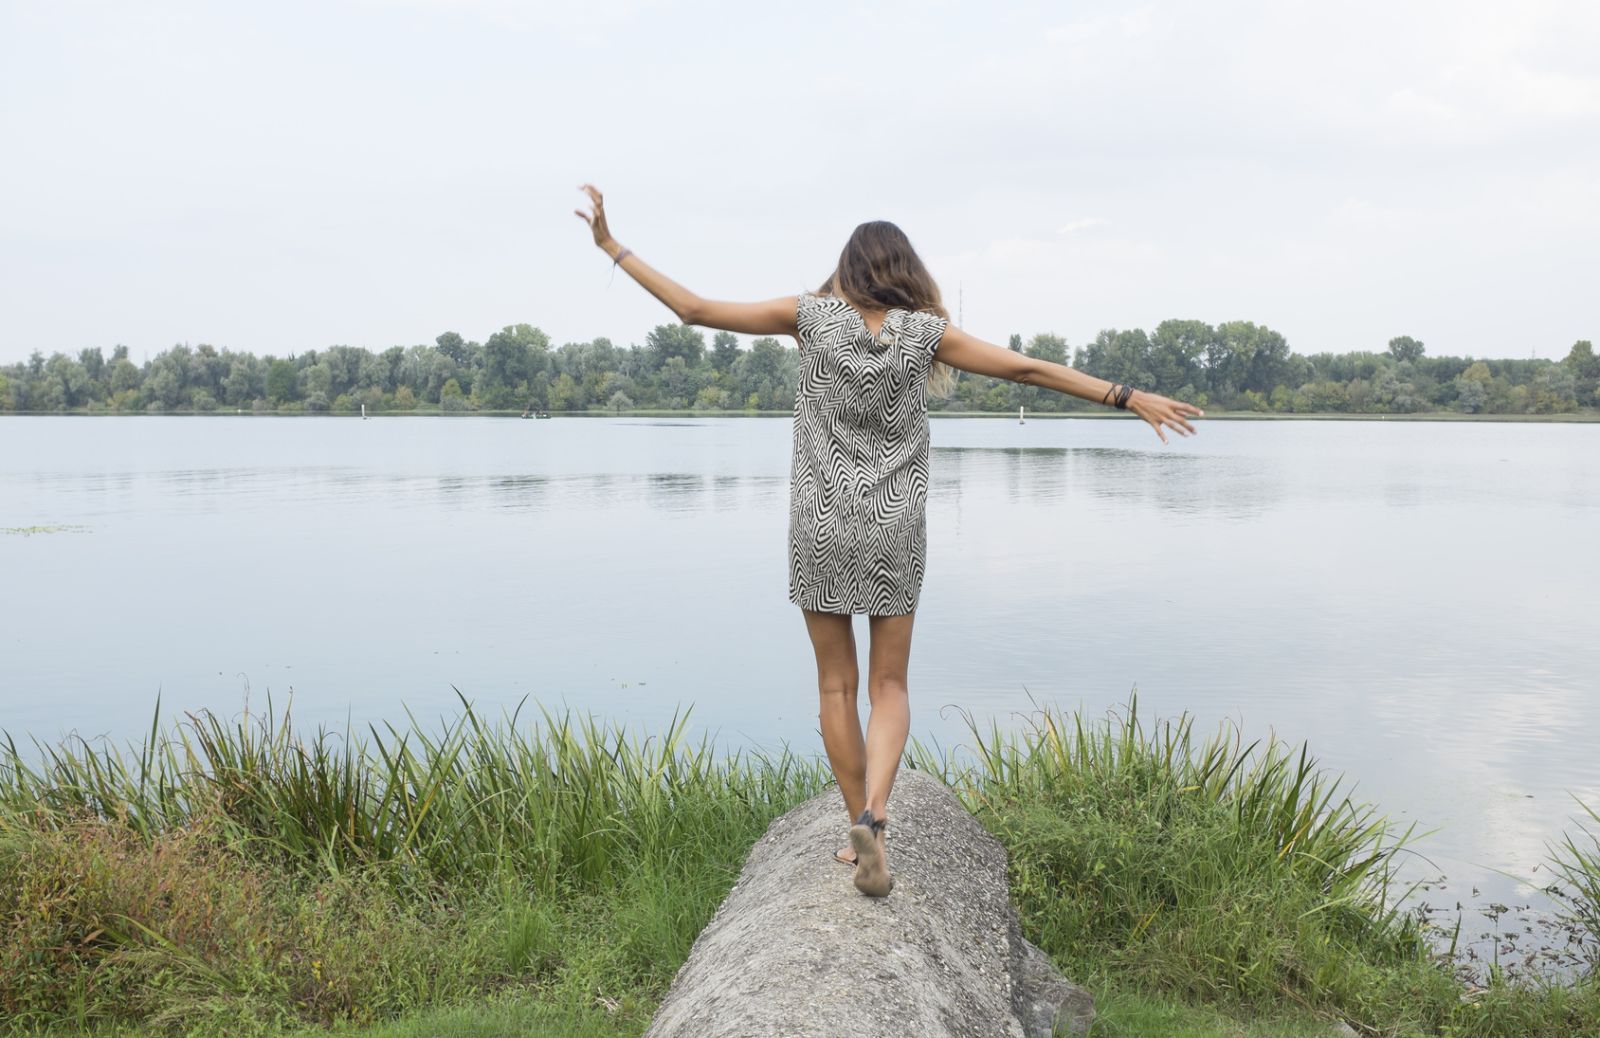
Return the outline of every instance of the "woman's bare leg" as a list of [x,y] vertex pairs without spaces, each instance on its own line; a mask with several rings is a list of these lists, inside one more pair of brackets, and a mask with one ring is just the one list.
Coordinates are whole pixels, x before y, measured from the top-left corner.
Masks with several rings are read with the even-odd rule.
[[[912,613],[898,616],[871,616],[868,690],[872,706],[866,736],[866,801],[873,819],[887,819],[887,802],[907,739],[909,727],[909,705],[906,679],[913,619]],[[857,824],[851,828],[852,845],[856,851],[855,886],[869,896],[885,896],[893,887],[893,876],[888,864],[884,831]]]
[[873,616],[869,618],[870,637],[868,691],[871,708],[866,735],[866,803],[875,818],[885,818],[887,801],[906,744],[909,730],[909,708],[907,678],[909,655],[914,617],[912,613],[895,616]]
[[[802,610],[812,642],[817,662],[819,697],[819,718],[825,750],[846,805],[847,824],[857,818],[866,805],[866,752],[857,703],[859,671],[851,616]],[[853,861],[854,849],[847,843],[837,853]]]

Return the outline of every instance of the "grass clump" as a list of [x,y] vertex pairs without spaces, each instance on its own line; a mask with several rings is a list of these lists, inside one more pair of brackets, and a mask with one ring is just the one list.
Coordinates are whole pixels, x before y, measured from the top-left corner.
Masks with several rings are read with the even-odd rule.
[[645,1020],[769,820],[823,788],[826,765],[791,757],[714,757],[708,743],[688,744],[681,715],[662,736],[633,740],[623,728],[546,714],[538,725],[486,724],[467,703],[465,714],[442,732],[370,728],[371,739],[294,738],[287,710],[229,723],[204,711],[164,737],[157,719],[136,755],[71,742],[41,749],[39,764],[25,761],[8,735],[0,752],[0,1016],[14,1027],[137,1021],[159,1030],[270,1033],[294,1025],[360,1024],[519,989],[566,1013],[602,1014],[625,1028]]
[[1188,715],[1146,726],[1133,697],[1124,714],[1093,723],[1046,708],[1016,732],[973,730],[975,757],[960,764],[914,743],[912,762],[941,774],[1008,851],[1011,887],[1026,933],[1074,978],[1234,1011],[1245,1018],[1293,1010],[1343,1021],[1375,1034],[1600,1034],[1600,1004],[1591,983],[1569,989],[1550,984],[1517,985],[1496,972],[1482,990],[1467,983],[1403,904],[1411,890],[1394,890],[1394,858],[1415,839],[1414,826],[1398,832],[1385,816],[1341,793],[1342,779],[1322,773],[1304,745],[1245,741],[1234,725],[1200,740]]

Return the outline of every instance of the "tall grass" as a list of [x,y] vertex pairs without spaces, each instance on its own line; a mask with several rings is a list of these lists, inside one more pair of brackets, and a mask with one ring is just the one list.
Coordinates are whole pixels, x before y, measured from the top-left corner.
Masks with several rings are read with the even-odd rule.
[[294,1022],[366,1021],[503,987],[527,985],[586,1010],[601,1003],[628,1021],[647,1013],[730,885],[749,847],[775,816],[824,788],[826,764],[790,754],[717,756],[708,741],[689,742],[683,713],[662,734],[636,738],[625,727],[541,711],[540,720],[489,724],[463,698],[463,714],[440,732],[369,726],[369,737],[295,736],[287,708],[229,722],[203,711],[164,734],[157,718],[143,744],[131,753],[72,739],[25,759],[8,732],[0,752],[0,1018],[16,1023],[137,1018],[183,1028],[213,1024],[233,1033],[265,1031]]
[[[1548,861],[1567,886],[1567,908],[1564,914],[1573,940],[1586,963],[1590,975],[1600,976],[1600,836],[1580,823],[1577,834],[1568,831],[1550,851]],[[1580,799],[1577,804],[1589,821],[1600,825],[1600,812]]]
[[370,740],[320,730],[308,744],[293,733],[288,707],[230,722],[203,710],[163,739],[157,709],[149,737],[131,759],[112,746],[94,747],[82,740],[40,749],[41,764],[27,765],[8,732],[0,756],[0,813],[41,812],[43,819],[89,815],[118,820],[145,838],[184,827],[199,818],[217,816],[233,845],[252,860],[329,875],[380,862],[422,882],[469,883],[509,871],[545,891],[595,888],[622,867],[669,863],[691,845],[748,845],[771,817],[821,789],[830,774],[823,763],[789,754],[717,756],[708,740],[686,741],[687,712],[676,713],[663,733],[635,740],[624,726],[539,709],[542,723],[518,726],[523,700],[505,723],[486,724],[460,692],[464,713],[441,733],[430,734],[412,717],[409,729],[369,726]]
[[[129,753],[72,739],[24,758],[7,732],[0,750],[0,1019],[21,1027],[137,1020],[154,1029],[262,1033],[297,1025],[396,1018],[423,1008],[517,991],[589,1025],[637,1034],[770,819],[825,788],[831,774],[821,757],[718,752],[687,737],[687,713],[642,739],[621,726],[543,710],[487,723],[463,697],[463,715],[434,733],[416,722],[299,738],[286,708],[228,722],[204,711],[163,732],[159,706],[145,741]],[[1395,858],[1415,836],[1345,794],[1302,745],[1245,741],[1235,727],[1201,739],[1189,717],[1147,723],[1133,698],[1123,712],[1094,722],[1046,708],[1016,731],[971,726],[970,754],[957,757],[912,742],[905,764],[939,774],[1008,849],[1011,889],[1027,934],[1079,980],[1252,1012],[1285,1008],[1350,1020],[1371,1034],[1600,1035],[1600,997],[1593,986],[1530,988],[1495,979],[1486,992],[1470,991],[1435,954],[1395,883]],[[1598,903],[1600,856],[1572,843],[1572,878]]]
[[914,742],[911,760],[942,775],[1009,850],[1013,897],[1034,940],[1080,975],[1106,973],[1191,1000],[1267,1011],[1288,1002],[1360,1019],[1369,1000],[1390,1003],[1379,976],[1400,974],[1443,995],[1455,982],[1432,964],[1430,943],[1402,904],[1409,891],[1394,890],[1394,858],[1415,835],[1412,826],[1398,833],[1386,817],[1341,793],[1342,779],[1323,774],[1303,744],[1296,749],[1275,740],[1246,743],[1236,726],[1200,740],[1188,715],[1147,726],[1133,696],[1124,714],[1093,723],[1046,708],[1016,732],[975,733],[975,760],[958,765]]

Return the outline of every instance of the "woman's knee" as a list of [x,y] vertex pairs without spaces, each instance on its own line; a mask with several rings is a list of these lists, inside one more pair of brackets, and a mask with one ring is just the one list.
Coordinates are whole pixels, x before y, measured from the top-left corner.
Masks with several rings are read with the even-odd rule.
[[819,675],[819,693],[822,699],[843,699],[854,701],[858,696],[859,674],[850,672],[837,672]]
[[869,701],[875,704],[885,700],[904,699],[908,698],[908,685],[903,675],[874,675],[869,679],[868,686]]

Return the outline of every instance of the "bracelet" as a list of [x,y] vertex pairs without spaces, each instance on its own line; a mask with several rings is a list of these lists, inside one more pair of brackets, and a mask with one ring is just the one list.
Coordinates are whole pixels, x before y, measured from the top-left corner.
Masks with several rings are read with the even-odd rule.
[[1103,396],[1101,403],[1120,409],[1127,409],[1128,401],[1135,390],[1131,386],[1114,382]]
[[619,265],[621,260],[627,255],[631,254],[631,250],[625,247],[623,247],[614,258],[614,266]]

